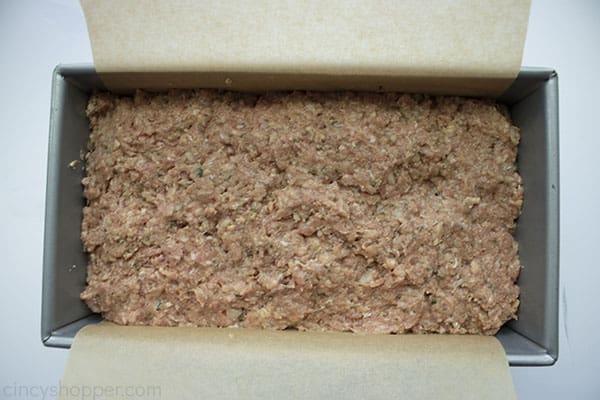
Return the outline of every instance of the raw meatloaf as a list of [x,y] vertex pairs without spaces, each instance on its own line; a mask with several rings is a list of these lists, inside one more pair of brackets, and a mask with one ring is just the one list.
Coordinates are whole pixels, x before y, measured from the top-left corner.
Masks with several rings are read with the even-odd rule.
[[374,333],[424,332],[493,334],[517,313],[519,290],[515,283],[521,268],[512,232],[522,204],[522,185],[515,164],[519,134],[502,107],[490,101],[453,97],[342,92],[332,93],[297,92],[254,95],[202,90],[152,94],[138,92],[132,98],[100,93],[91,97],[87,110],[92,130],[83,183],[88,204],[83,211],[82,240],[89,255],[88,284],[81,296],[93,311],[116,323],[137,325],[245,327]]

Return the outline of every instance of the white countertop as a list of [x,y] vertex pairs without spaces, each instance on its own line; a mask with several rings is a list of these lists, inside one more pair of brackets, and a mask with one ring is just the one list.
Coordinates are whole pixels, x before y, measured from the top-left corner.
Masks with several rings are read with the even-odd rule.
[[[0,74],[2,85],[0,96],[0,177],[4,186],[0,202],[0,233],[4,272],[0,280],[0,315],[3,321],[0,331],[0,398],[54,398],[46,390],[58,385],[69,351],[42,347],[40,339],[40,324],[43,228],[51,73],[57,63],[91,63],[92,56],[83,15],[76,0],[30,1],[0,1]],[[561,204],[560,293],[560,355],[557,364],[551,367],[515,367],[511,369],[519,399],[600,399],[600,344],[596,339],[600,326],[599,286],[600,276],[596,247],[600,247],[600,130],[596,119],[600,104],[596,96],[600,91],[600,1],[548,1],[534,0],[523,62],[525,66],[552,67],[558,71],[560,98],[560,200]]]

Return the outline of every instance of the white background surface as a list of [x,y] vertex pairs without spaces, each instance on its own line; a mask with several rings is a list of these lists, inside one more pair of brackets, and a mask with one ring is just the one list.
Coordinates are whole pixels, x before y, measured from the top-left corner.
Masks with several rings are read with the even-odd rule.
[[[2,390],[7,386],[21,385],[49,387],[58,383],[68,354],[66,350],[44,348],[39,339],[43,226],[51,72],[57,63],[93,62],[83,15],[76,0],[41,1],[0,1],[0,181],[3,191],[0,196],[0,237],[2,261],[0,285],[0,398],[17,398]],[[553,67],[558,71],[560,96],[560,165],[561,237],[560,260],[561,267],[560,354],[558,363],[554,367],[511,368],[519,399],[600,399],[600,344],[597,339],[600,328],[600,267],[598,261],[600,210],[600,130],[598,126],[600,82],[600,1],[533,1],[523,65]],[[39,392],[31,392],[28,398],[43,398]]]

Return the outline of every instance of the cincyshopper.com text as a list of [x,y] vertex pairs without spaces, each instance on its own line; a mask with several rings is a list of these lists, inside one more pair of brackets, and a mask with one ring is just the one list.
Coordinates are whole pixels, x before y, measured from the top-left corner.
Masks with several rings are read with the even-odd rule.
[[43,400],[60,398],[71,399],[93,400],[100,399],[161,399],[161,387],[157,385],[153,386],[133,385],[123,385],[119,386],[107,385],[64,385],[60,383],[57,385],[23,385],[16,383],[8,385],[4,385],[0,394],[0,398],[9,399],[39,399]]

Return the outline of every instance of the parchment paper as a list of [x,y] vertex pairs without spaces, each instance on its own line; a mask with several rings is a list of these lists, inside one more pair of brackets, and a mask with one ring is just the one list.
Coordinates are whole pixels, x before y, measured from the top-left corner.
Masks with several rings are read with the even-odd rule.
[[[477,0],[368,1],[186,0],[82,0],[93,50],[95,66],[108,88],[115,90],[209,87],[243,90],[296,89],[342,89],[381,90],[494,96],[500,93],[509,85],[519,71],[529,11],[529,1],[484,2]],[[124,327],[106,323],[85,328],[75,337],[61,386],[60,398],[261,399],[301,398],[312,399],[514,399],[514,391],[504,351],[495,337],[434,335],[377,335],[329,334],[223,329]]]
[[192,0],[161,1],[157,0],[82,0],[93,51],[95,66],[107,86],[114,90],[139,88],[160,89],[175,87],[216,87],[243,90],[284,89],[336,89],[385,90],[457,94],[496,95],[502,92],[516,76],[520,67],[529,11],[529,0],[508,0],[489,2],[477,0],[436,1],[376,0],[307,0],[303,1],[251,0],[246,1]]
[[141,327],[125,327],[103,322],[99,325],[85,327],[76,337],[70,352],[62,385],[61,399],[81,398],[83,391],[96,394],[98,398],[135,398],[124,394],[128,391],[150,399],[424,399],[515,399],[515,394],[503,349],[495,337],[443,335],[358,335],[347,333],[315,333],[227,328],[222,329]]

